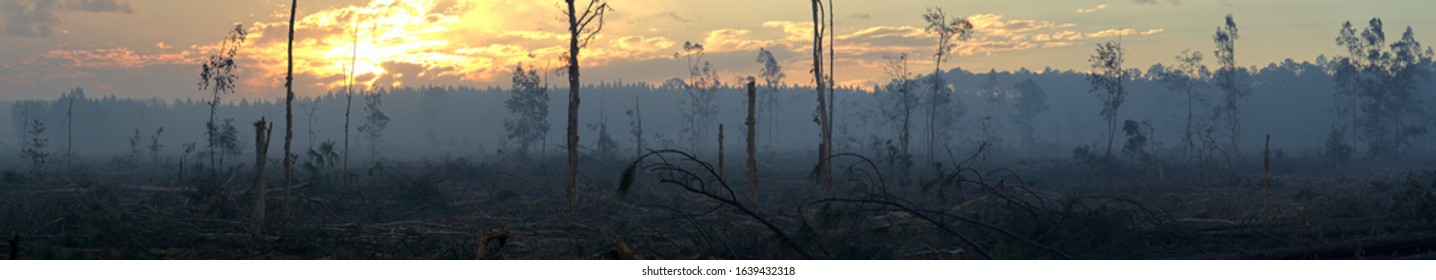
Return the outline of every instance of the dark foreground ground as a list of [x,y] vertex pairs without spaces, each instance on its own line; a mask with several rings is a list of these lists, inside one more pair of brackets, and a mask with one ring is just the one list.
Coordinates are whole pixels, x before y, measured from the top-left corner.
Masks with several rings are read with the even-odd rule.
[[[646,158],[645,163],[628,170],[630,160],[585,160],[576,206],[570,208],[564,197],[564,167],[559,159],[535,162],[503,161],[503,165],[456,159],[385,163],[385,169],[353,169],[347,181],[335,168],[298,169],[287,215],[281,191],[269,191],[268,219],[263,236],[248,234],[253,170],[243,165],[220,171],[187,169],[180,180],[176,164],[103,160],[58,162],[37,173],[24,166],[11,166],[0,181],[0,234],[4,234],[10,257],[26,259],[888,259],[1436,259],[1436,181],[1431,164],[1328,163],[1320,160],[1277,158],[1268,170],[1259,165],[1183,164],[1135,161],[1075,163],[1071,160],[988,162],[975,159],[939,168],[914,167],[905,178],[897,168],[851,156],[835,158],[832,196],[810,176],[814,166],[808,158],[774,156],[762,161],[757,195],[751,196],[741,159],[729,159],[722,181],[714,179],[720,171],[686,159],[681,153],[667,153]],[[276,163],[266,177],[281,178]],[[270,190],[280,190],[278,180],[270,179]]]

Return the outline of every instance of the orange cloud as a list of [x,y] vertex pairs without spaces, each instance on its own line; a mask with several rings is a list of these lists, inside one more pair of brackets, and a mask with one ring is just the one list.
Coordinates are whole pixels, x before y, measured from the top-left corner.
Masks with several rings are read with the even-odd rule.
[[1076,10],[1076,13],[1089,13],[1104,9],[1106,8],[1106,4],[1101,4],[1091,8],[1080,8]]

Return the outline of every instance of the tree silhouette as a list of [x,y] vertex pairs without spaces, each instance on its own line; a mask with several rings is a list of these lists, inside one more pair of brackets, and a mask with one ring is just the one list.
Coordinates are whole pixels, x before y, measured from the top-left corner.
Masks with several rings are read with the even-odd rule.
[[1387,65],[1389,75],[1386,89],[1390,97],[1384,108],[1387,116],[1391,121],[1385,123],[1392,125],[1389,129],[1390,143],[1388,155],[1393,156],[1401,155],[1404,147],[1409,145],[1412,140],[1427,131],[1427,126],[1418,121],[1412,122],[1412,117],[1421,115],[1421,109],[1419,105],[1420,83],[1431,79],[1433,51],[1429,48],[1423,50],[1421,43],[1415,39],[1413,29],[1408,25],[1400,41],[1390,44],[1391,60]]
[[770,51],[765,48],[760,48],[756,60],[762,67],[759,72],[759,76],[763,81],[764,94],[759,105],[759,111],[763,115],[759,118],[767,119],[768,125],[768,132],[766,138],[770,147],[772,145],[773,137],[773,130],[777,125],[778,118],[774,117],[775,111],[778,106],[778,100],[777,96],[778,88],[786,76],[782,71],[782,67]]
[[[1338,112],[1351,120],[1352,147],[1357,144],[1356,131],[1364,135],[1369,153],[1376,156],[1395,157],[1416,136],[1426,132],[1426,126],[1409,123],[1408,117],[1421,114],[1418,104],[1419,82],[1430,78],[1432,52],[1430,48],[1423,50],[1421,44],[1415,39],[1413,30],[1408,27],[1400,40],[1387,46],[1382,21],[1374,17],[1359,35],[1349,22],[1344,23],[1336,43],[1348,49],[1348,56],[1337,56],[1335,68],[1336,92],[1339,99],[1345,99],[1346,105],[1338,104]],[[1345,134],[1347,129],[1334,127],[1333,135]],[[1328,146],[1339,148],[1337,143],[1329,141]]]
[[687,133],[691,147],[695,151],[701,149],[707,137],[707,132],[716,120],[719,109],[716,100],[717,90],[722,86],[719,73],[716,68],[703,57],[705,49],[703,45],[685,41],[682,54],[675,53],[675,58],[680,56],[685,59],[686,67],[689,72],[689,78],[685,83],[684,92],[688,98],[684,101],[688,108],[682,111],[687,124],[681,131]]
[[240,48],[246,43],[247,33],[242,24],[237,24],[221,41],[221,46],[217,53],[209,56],[206,63],[202,64],[199,86],[201,90],[212,89],[212,99],[208,101],[209,109],[209,116],[206,126],[206,135],[211,163],[211,168],[217,168],[219,138],[221,131],[220,124],[216,122],[216,112],[221,101],[222,95],[233,93],[238,76],[235,72],[238,67],[235,58]]
[[1089,58],[1093,72],[1088,74],[1087,78],[1091,86],[1090,92],[1096,93],[1103,102],[1103,108],[1100,114],[1108,124],[1108,136],[1105,156],[1111,156],[1112,147],[1117,127],[1117,117],[1118,111],[1125,99],[1126,91],[1124,84],[1127,74],[1122,67],[1125,54],[1120,42],[1112,41],[1097,45],[1096,54]]
[[918,86],[914,80],[913,73],[909,71],[907,53],[895,55],[885,55],[885,63],[884,72],[889,81],[883,88],[883,97],[881,101],[880,109],[885,119],[899,123],[896,133],[898,142],[896,153],[890,148],[889,161],[898,168],[900,185],[906,185],[913,162],[913,156],[910,150],[912,123],[912,114],[922,102],[916,92]]
[[566,199],[571,210],[576,210],[577,203],[578,147],[579,143],[578,128],[578,110],[580,102],[580,66],[579,57],[581,49],[587,46],[591,41],[603,28],[606,13],[613,10],[608,4],[606,0],[588,0],[586,5],[581,12],[576,9],[575,0],[566,0],[567,8],[564,13],[567,19],[569,38],[569,49],[565,57],[570,94],[568,110],[567,141],[566,145],[568,152],[568,184],[566,188]]
[[756,203],[756,196],[758,183],[758,179],[756,157],[756,140],[755,136],[757,123],[755,103],[757,102],[755,80],[750,76],[746,79],[747,99],[747,114],[745,123],[746,127],[746,148],[747,156],[746,167],[746,172],[749,188],[749,203]]
[[828,26],[824,20],[829,15],[825,11],[821,0],[812,0],[812,11],[814,27],[813,44],[813,70],[815,81],[815,88],[818,100],[817,121],[820,127],[819,164],[819,173],[826,192],[829,196],[833,196],[831,185],[831,165],[828,158],[831,153],[830,133],[831,121],[828,111],[827,99],[824,93],[829,78],[823,74],[823,58],[824,34]]
[[33,119],[25,126],[25,132],[29,139],[22,144],[21,153],[21,157],[29,160],[31,165],[32,171],[37,174],[43,172],[46,161],[50,154],[46,151],[49,141],[44,135],[46,130],[43,123],[38,119]]
[[381,92],[376,91],[364,96],[366,102],[364,110],[368,114],[365,119],[366,122],[358,128],[358,131],[364,135],[370,142],[372,164],[371,170],[375,170],[381,168],[379,164],[378,147],[382,136],[382,132],[386,129],[390,119],[381,109],[382,101],[382,96]]
[[164,127],[160,125],[156,130],[150,137],[150,143],[148,146],[148,148],[152,162],[158,165],[161,159],[160,154],[163,146],[159,141],[159,137],[164,133]]
[[266,196],[267,192],[265,172],[269,142],[273,126],[262,117],[253,124],[255,129],[255,137],[256,156],[255,175],[253,191],[254,198],[252,206],[250,232],[252,236],[259,237],[263,236],[263,229],[266,217]]
[[66,157],[74,157],[73,144],[74,121],[73,114],[74,106],[76,100],[85,100],[86,98],[83,89],[78,87],[71,90],[68,94],[64,94],[62,98],[66,100],[67,106],[65,114],[66,138],[66,151],[64,155]]
[[1225,19],[1225,24],[1218,27],[1213,39],[1216,46],[1215,56],[1220,66],[1215,74],[1216,86],[1225,93],[1223,105],[1218,108],[1218,114],[1223,116],[1229,129],[1230,144],[1232,149],[1233,156],[1240,156],[1240,149],[1238,143],[1241,131],[1239,102],[1240,98],[1250,94],[1246,87],[1238,83],[1238,77],[1240,69],[1235,63],[1234,46],[1235,42],[1239,37],[1238,29],[1232,15],[1228,14]]
[[354,94],[354,85],[357,78],[355,74],[357,60],[358,30],[358,22],[357,15],[351,29],[351,37],[352,41],[351,46],[351,62],[348,68],[348,72],[345,78],[346,86],[344,93],[345,101],[343,154],[341,174],[343,184],[348,186],[349,174],[349,162],[350,154],[349,152],[352,103]]
[[284,189],[284,213],[287,218],[290,214],[290,200],[292,176],[292,166],[294,156],[291,149],[291,144],[293,136],[293,120],[292,105],[295,95],[293,89],[293,44],[295,35],[294,31],[295,19],[297,11],[297,0],[292,0],[290,18],[288,28],[287,53],[287,68],[285,82],[286,91],[285,102],[285,130],[283,163],[284,175],[284,179],[283,183]]
[[1013,85],[1017,91],[1017,95],[1015,99],[1015,111],[1010,117],[1014,124],[1022,131],[1025,144],[1031,147],[1036,145],[1036,134],[1034,126],[1036,117],[1044,111],[1048,109],[1048,105],[1046,104],[1047,94],[1030,76],[1026,80]]
[[635,93],[634,98],[634,105],[633,109],[627,111],[626,114],[630,116],[630,122],[631,128],[630,132],[635,142],[635,146],[636,158],[642,158],[644,148],[642,116],[639,95]]
[[507,134],[507,140],[518,142],[519,146],[517,152],[521,158],[527,158],[532,147],[542,141],[548,134],[550,126],[547,120],[549,114],[548,109],[549,98],[547,86],[541,85],[542,79],[537,70],[530,69],[526,71],[521,63],[514,70],[512,80],[511,97],[506,102],[506,107],[512,116],[505,120],[503,125]]
[[824,122],[823,137],[826,144],[827,150],[824,155],[825,161],[822,162],[824,173],[823,182],[830,198],[834,197],[832,184],[832,167],[831,158],[834,153],[834,146],[832,138],[834,127],[836,120],[835,112],[837,102],[836,97],[835,57],[836,47],[835,41],[837,37],[836,34],[834,5],[832,0],[828,0],[827,10],[827,15],[828,23],[826,28],[828,31],[827,39],[829,40],[827,47],[829,56],[827,63],[828,68],[827,77],[828,95],[826,112],[828,121]]
[[1000,132],[1002,123],[999,119],[998,113],[1010,93],[999,86],[996,69],[991,69],[986,76],[987,80],[982,86],[979,96],[985,103],[981,106],[982,110],[981,115],[977,116],[981,139],[980,143],[984,143],[990,149],[995,149],[1001,146],[1005,142],[1001,138]]
[[927,25],[925,31],[937,35],[937,46],[933,56],[935,66],[933,74],[929,78],[930,95],[928,113],[927,157],[932,159],[935,155],[935,146],[938,136],[938,123],[943,122],[938,119],[946,105],[952,102],[950,91],[947,87],[947,83],[942,76],[941,63],[949,59],[949,55],[955,47],[956,41],[965,41],[970,39],[974,28],[971,22],[964,18],[948,16],[940,7],[932,7],[922,16]]
[[1149,74],[1156,75],[1158,80],[1174,92],[1186,95],[1185,103],[1187,110],[1183,135],[1183,151],[1187,156],[1196,146],[1195,135],[1197,131],[1195,111],[1196,106],[1206,103],[1206,97],[1197,93],[1196,89],[1204,85],[1206,68],[1202,65],[1203,53],[1190,50],[1185,50],[1176,56],[1177,64],[1170,68],[1164,68],[1154,73],[1149,70]]

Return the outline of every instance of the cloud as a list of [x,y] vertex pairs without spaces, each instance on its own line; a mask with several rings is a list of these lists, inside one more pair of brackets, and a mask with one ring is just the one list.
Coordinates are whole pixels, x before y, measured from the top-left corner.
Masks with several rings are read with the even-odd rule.
[[[1133,0],[1133,3],[1141,5],[1155,5],[1160,4],[1158,0]],[[1183,3],[1182,2],[1181,0],[1168,0],[1167,2],[1173,5],[1174,6],[1179,6]]]
[[702,41],[706,52],[751,51],[774,44],[775,40],[756,40],[746,38],[753,30],[725,28],[709,32],[708,36]]
[[973,25],[975,31],[992,35],[1001,36],[1010,36],[1016,34],[1025,33],[1037,30],[1057,28],[1062,28],[1076,26],[1073,24],[1060,24],[1048,21],[1016,19],[1012,20],[1003,20],[1004,16],[993,14],[977,14],[967,18]]
[[872,19],[872,16],[868,13],[855,13],[845,17],[844,19],[849,20],[868,20]]
[[669,11],[658,14],[658,16],[667,18],[676,21],[684,23],[690,23],[694,20],[683,17],[672,11]]
[[1101,4],[1091,8],[1080,8],[1076,10],[1076,13],[1089,13],[1104,9],[1106,8],[1106,4]]
[[117,68],[126,69],[143,67],[153,65],[186,65],[191,64],[198,65],[201,61],[196,57],[191,56],[191,52],[186,50],[182,52],[150,54],[140,55],[127,48],[112,48],[108,49],[86,50],[52,50],[28,60],[32,61],[45,61],[52,64],[59,62],[64,62],[58,64],[71,67],[96,69]]
[[147,54],[139,54],[127,48],[107,48],[109,49],[81,50],[59,49],[24,58],[17,62],[0,65],[0,73],[7,73],[0,76],[0,84],[15,85],[33,85],[46,82],[92,77],[94,71],[118,69],[135,69],[153,66],[172,65],[199,65],[200,59],[189,50],[174,52]]
[[795,42],[811,41],[814,30],[814,26],[812,22],[778,21],[768,21],[761,24],[764,28],[779,28],[785,34],[784,41]]
[[1080,40],[1084,38],[1082,33],[1074,31],[1068,30],[1061,31],[1049,34],[1039,34],[1032,36],[1033,40],[1041,42],[1052,41],[1067,41]]
[[1165,31],[1164,29],[1158,28],[1139,32],[1134,29],[1127,28],[1125,29],[1109,29],[1085,34],[1085,37],[1094,39],[1099,38],[1123,36],[1142,35],[1151,35]]
[[[1150,29],[1143,31],[1139,31],[1129,28],[1124,29],[1108,29],[1085,33],[1069,30],[1065,30],[1047,34],[1039,34],[1032,36],[1033,40],[1039,42],[1051,42],[1072,41],[1122,36],[1145,35],[1152,35],[1165,31],[1161,28]],[[1065,46],[1065,44],[1047,44],[1046,46]]]
[[123,0],[0,0],[0,9],[4,18],[3,22],[6,35],[21,37],[48,38],[54,34],[57,26],[63,23],[61,17],[67,14],[82,12],[87,13],[103,13],[134,14],[134,8],[127,2]]

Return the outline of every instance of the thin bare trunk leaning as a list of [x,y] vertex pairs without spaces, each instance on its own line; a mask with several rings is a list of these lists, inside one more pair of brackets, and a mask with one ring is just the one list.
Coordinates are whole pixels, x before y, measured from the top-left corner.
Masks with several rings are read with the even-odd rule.
[[352,98],[354,94],[353,85],[355,81],[355,72],[357,57],[357,18],[354,24],[352,40],[353,40],[352,47],[353,48],[351,60],[348,85],[345,97],[346,97],[345,123],[344,126],[344,151],[341,176],[343,176],[342,183],[348,187],[349,173],[349,156],[350,158],[349,147],[350,115],[352,108]]

